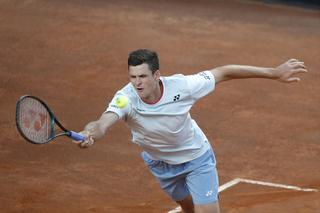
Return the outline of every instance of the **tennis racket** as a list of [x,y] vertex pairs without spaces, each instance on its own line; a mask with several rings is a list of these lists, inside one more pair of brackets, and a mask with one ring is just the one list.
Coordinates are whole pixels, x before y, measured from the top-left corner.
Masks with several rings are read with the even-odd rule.
[[[74,131],[70,131],[63,126],[57,119],[54,114],[50,109],[45,102],[34,96],[27,95],[20,97],[16,105],[16,125],[19,132],[27,141],[36,144],[43,144],[47,143],[60,136],[67,136],[77,141],[85,141],[86,137]],[[57,132],[57,125],[61,131]]]

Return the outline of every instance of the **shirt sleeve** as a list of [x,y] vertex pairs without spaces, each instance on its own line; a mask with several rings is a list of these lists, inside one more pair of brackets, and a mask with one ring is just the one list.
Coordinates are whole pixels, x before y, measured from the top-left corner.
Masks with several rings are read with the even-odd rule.
[[205,71],[192,75],[188,75],[186,76],[188,87],[190,91],[191,97],[192,97],[197,100],[198,99],[202,97],[203,97],[211,92],[215,89],[215,79],[213,75],[210,71]]
[[126,95],[120,92],[117,92],[111,101],[108,105],[106,111],[104,112],[112,112],[116,113],[119,117],[119,118],[124,119],[127,114],[131,111],[131,105],[130,98],[128,104],[123,108],[118,107],[116,103],[116,99],[120,96],[126,96]]

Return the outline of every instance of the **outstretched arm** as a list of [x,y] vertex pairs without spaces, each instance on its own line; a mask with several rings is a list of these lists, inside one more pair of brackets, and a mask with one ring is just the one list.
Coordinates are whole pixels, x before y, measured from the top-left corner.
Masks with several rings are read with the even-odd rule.
[[225,81],[233,79],[252,78],[264,78],[273,79],[288,83],[300,81],[300,78],[295,75],[299,73],[303,73],[308,72],[303,62],[295,59],[291,59],[286,62],[280,65],[275,68],[270,68],[250,66],[240,65],[228,65],[215,68],[211,70],[212,74],[215,76],[216,84]]
[[109,112],[102,114],[102,115],[98,120],[94,121],[91,122],[87,124],[82,132],[79,132],[84,135],[85,135],[87,139],[79,144],[79,146],[83,148],[91,146],[94,142],[95,141],[103,137],[105,134],[108,128],[114,124],[118,119],[119,121],[119,117],[116,113],[110,112]]

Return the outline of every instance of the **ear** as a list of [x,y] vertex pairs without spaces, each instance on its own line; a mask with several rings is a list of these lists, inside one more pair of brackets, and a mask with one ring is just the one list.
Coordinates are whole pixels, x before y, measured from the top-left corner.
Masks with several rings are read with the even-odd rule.
[[153,75],[154,75],[154,79],[157,80],[161,79],[160,78],[160,70],[156,70]]

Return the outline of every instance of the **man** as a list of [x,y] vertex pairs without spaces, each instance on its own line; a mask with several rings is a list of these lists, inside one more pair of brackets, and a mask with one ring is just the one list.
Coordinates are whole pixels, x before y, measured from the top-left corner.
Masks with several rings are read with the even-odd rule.
[[[206,137],[195,121],[191,118],[189,111],[196,101],[214,90],[215,86],[221,82],[233,79],[250,78],[264,78],[273,79],[288,83],[301,81],[295,74],[307,72],[303,62],[292,59],[275,68],[267,68],[250,66],[234,65],[223,66],[191,75],[175,75],[168,77],[160,77],[159,62],[157,52],[145,49],[140,49],[129,53],[128,66],[130,83],[116,93],[106,110],[97,121],[89,122],[81,133],[87,136],[86,140],[80,143],[80,147],[88,147],[105,135],[107,129],[119,119],[123,119],[131,130],[133,142],[141,146],[144,151],[141,155],[151,173],[155,176],[161,187],[171,198],[179,204],[186,213],[207,213],[220,212],[218,200],[218,177],[216,169],[216,163],[213,151]],[[124,107],[118,107],[115,100],[120,96],[126,96],[129,103]]]

